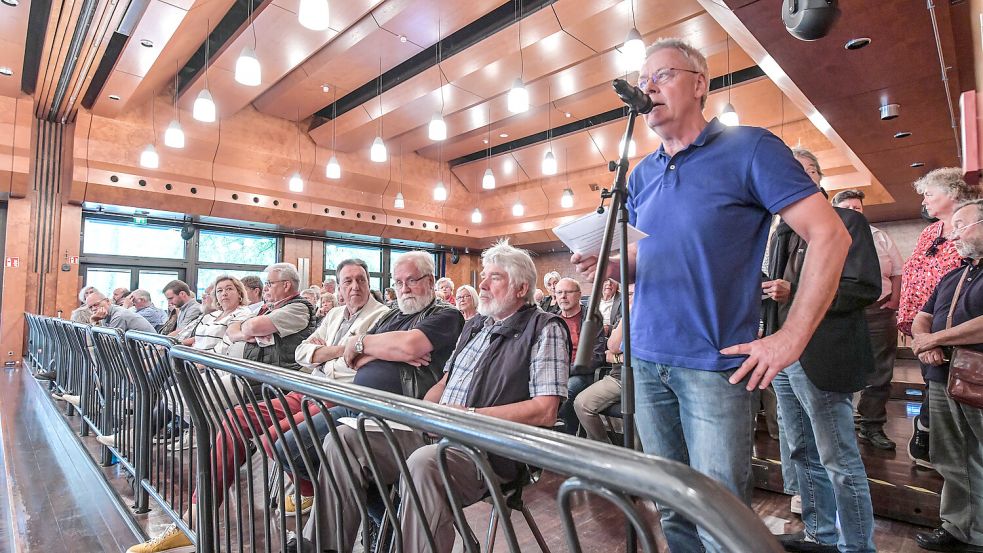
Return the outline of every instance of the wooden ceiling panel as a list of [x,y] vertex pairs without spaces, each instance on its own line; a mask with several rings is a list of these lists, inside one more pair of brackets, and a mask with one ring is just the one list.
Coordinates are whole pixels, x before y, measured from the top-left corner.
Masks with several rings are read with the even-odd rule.
[[502,0],[471,0],[464,2],[441,3],[435,0],[428,1],[415,3],[412,9],[405,9],[396,14],[384,24],[380,24],[383,28],[398,36],[406,36],[408,40],[418,45],[432,45],[438,41],[437,31],[439,22],[440,39],[464,27],[473,21],[485,15],[502,4]]

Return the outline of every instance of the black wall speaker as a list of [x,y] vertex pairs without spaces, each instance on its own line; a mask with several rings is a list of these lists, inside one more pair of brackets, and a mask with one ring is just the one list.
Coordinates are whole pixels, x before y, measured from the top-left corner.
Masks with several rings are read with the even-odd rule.
[[196,230],[194,226],[190,223],[185,223],[181,229],[181,236],[183,240],[187,241],[193,238]]
[[801,40],[810,41],[819,39],[827,35],[840,13],[835,0],[783,0],[782,18],[788,32],[796,38]]
[[451,254],[450,259],[452,264],[456,264],[460,261],[460,257],[456,249],[452,248],[451,250]]

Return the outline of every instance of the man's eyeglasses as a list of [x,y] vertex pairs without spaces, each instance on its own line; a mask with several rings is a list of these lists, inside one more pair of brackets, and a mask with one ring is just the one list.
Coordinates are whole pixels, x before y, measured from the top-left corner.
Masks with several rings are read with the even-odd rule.
[[967,229],[978,224],[983,223],[983,219],[981,219],[958,228],[953,229],[946,237],[951,240],[959,236],[963,232]]
[[402,280],[398,280],[394,281],[393,286],[396,289],[402,289],[404,286],[409,287],[415,286],[418,283],[428,278],[431,275],[425,275],[415,278],[408,278],[404,281]]
[[264,288],[267,288],[275,284],[283,282],[287,282],[287,280],[272,280],[264,282]]
[[570,295],[581,292],[577,290],[555,290],[554,292],[556,296],[565,295]]
[[941,235],[936,238],[926,250],[925,255],[929,257],[934,257],[938,252],[939,248],[942,244],[946,242],[947,238],[946,236]]
[[460,296],[456,296],[456,301],[459,302],[466,299],[470,299],[472,297],[469,295],[464,295]]
[[673,78],[677,72],[684,72],[698,74],[701,72],[693,70],[669,67],[658,70],[650,76],[644,75],[640,75],[637,85],[642,91],[646,90],[649,84],[656,86],[661,86],[665,84]]

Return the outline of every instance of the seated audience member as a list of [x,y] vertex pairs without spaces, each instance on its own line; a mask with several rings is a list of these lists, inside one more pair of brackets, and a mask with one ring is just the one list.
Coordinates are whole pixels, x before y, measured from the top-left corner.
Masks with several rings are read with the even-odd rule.
[[[536,426],[552,426],[558,406],[564,395],[570,347],[567,330],[555,315],[543,313],[532,303],[537,271],[528,253],[502,242],[484,251],[478,315],[467,323],[441,379],[427,392],[424,399],[454,408]],[[370,487],[396,485],[400,472],[381,433],[369,433],[368,448],[379,453],[375,459],[382,482],[372,483],[364,449],[355,430],[343,425],[338,429],[343,449],[329,438],[324,445],[328,466],[322,467],[319,482],[324,500],[318,504],[322,517],[309,519],[303,533],[308,540],[318,531],[322,543],[334,547],[340,534],[343,553],[351,552],[361,520],[358,505],[364,503]],[[455,536],[452,513],[438,467],[437,445],[428,445],[420,431],[394,431],[422,503],[422,513],[408,504],[399,510],[403,552],[431,551],[423,527],[431,527],[438,551],[451,551]],[[483,498],[486,489],[471,460],[453,449],[446,454],[450,482],[465,507]],[[508,459],[491,458],[491,466],[502,482],[512,481],[520,468]],[[339,480],[342,495],[336,496],[328,481],[327,472]],[[353,466],[354,481],[347,481],[345,464]],[[400,497],[408,497],[405,480],[400,482]],[[336,527],[336,513],[342,524]],[[309,541],[302,550],[309,550]]]
[[200,318],[202,311],[201,305],[195,298],[189,286],[184,282],[180,280],[172,280],[163,289],[163,293],[167,299],[169,306],[178,310],[175,328],[169,335],[175,335],[184,330],[190,324]]
[[316,307],[320,305],[320,294],[319,290],[313,287],[309,287],[301,292],[300,296]]
[[143,317],[156,329],[162,328],[167,319],[167,314],[164,310],[153,305],[151,296],[148,291],[141,289],[137,289],[130,293],[130,300],[137,314]]
[[200,306],[201,312],[198,317],[191,321],[182,329],[174,331],[173,337],[182,344],[188,346],[193,346],[195,340],[194,335],[196,328],[201,322],[206,314],[210,313],[216,309],[216,305],[214,299],[214,284],[210,284],[205,288]]
[[259,276],[253,275],[249,275],[240,279],[245,289],[247,298],[247,306],[253,315],[257,315],[264,304],[262,296],[263,294],[263,283]]
[[384,298],[382,294],[379,290],[371,290],[370,293],[375,300],[381,304],[382,303],[383,303]]
[[131,293],[127,288],[120,287],[113,290],[112,301],[113,304],[122,307],[124,299]]
[[[875,366],[865,388],[861,391],[857,409],[860,415],[859,439],[879,449],[894,450],[897,445],[885,435],[883,428],[887,418],[886,406],[890,395],[897,349],[898,335],[896,313],[899,305],[903,264],[900,252],[888,234],[871,225],[870,227],[878,257],[881,274],[881,295],[878,301],[866,308],[865,316],[872,344]],[[857,190],[843,190],[833,197],[833,206],[864,213],[864,192]]]
[[80,290],[79,295],[80,307],[76,308],[70,315],[70,320],[73,322],[77,322],[86,324],[90,324],[91,320],[91,312],[86,303],[86,299],[90,293],[98,291],[94,286],[86,286]]
[[[277,263],[266,268],[268,289],[273,307],[265,314],[252,317],[243,321],[230,321],[225,334],[232,342],[227,354],[295,370],[300,368],[295,359],[295,351],[300,343],[314,332],[315,307],[299,296],[298,290],[300,278],[294,265],[287,263]],[[220,480],[215,489],[216,506],[224,501],[224,494],[241,464],[249,459],[239,428],[250,429],[250,419],[256,427],[269,427],[277,420],[283,420],[289,413],[278,402],[274,402],[274,414],[267,413],[266,401],[260,400],[258,411],[251,406],[237,405],[227,412],[227,418],[237,420],[237,427],[224,417],[212,451],[213,477]],[[161,553],[192,550],[194,546],[188,537],[172,524],[159,535],[147,542],[131,546],[126,553]],[[184,514],[185,521],[190,521],[193,512],[187,510]],[[192,496],[192,506],[197,501],[197,489]],[[234,293],[245,295],[233,283]],[[231,288],[226,297],[232,298]],[[242,312],[249,311],[243,306]]]
[[955,346],[983,353],[983,286],[979,286],[981,261],[983,257],[983,200],[973,200],[959,206],[952,217],[953,229],[949,235],[958,251],[969,262],[945,275],[912,323],[913,349],[918,356],[929,384],[931,428],[930,439],[931,459],[935,469],[944,479],[941,493],[940,512],[941,526],[929,533],[916,534],[916,542],[922,549],[947,552],[983,552],[983,453],[983,410],[948,396],[949,361]]
[[466,322],[477,314],[478,294],[472,286],[468,285],[463,285],[457,289],[456,296],[456,307],[460,310]]
[[332,277],[330,277],[324,281],[322,287],[322,292],[328,292],[337,294],[337,281]]
[[602,286],[602,298],[599,303],[599,308],[602,318],[605,336],[610,335],[612,328],[617,325],[621,317],[621,297],[619,291],[619,285],[614,279],[610,279],[605,280]]
[[289,263],[278,263],[266,267],[268,291],[271,306],[264,313],[242,321],[234,321],[228,326],[227,336],[233,344],[227,353],[232,356],[299,371],[300,367],[295,358],[295,351],[298,345],[316,330],[316,308],[298,294],[300,278],[295,266]]
[[539,304],[539,307],[543,310],[550,313],[559,313],[559,308],[556,302],[554,291],[556,285],[560,279],[559,272],[553,271],[546,274],[543,278],[543,282],[546,289],[546,293],[543,299]]
[[[344,342],[343,365],[355,371],[352,383],[419,399],[438,381],[464,324],[463,318],[457,309],[435,298],[433,256],[427,252],[414,251],[397,256],[393,270],[393,277],[398,298],[398,308],[386,312],[367,333],[349,337]],[[301,447],[309,453],[308,458],[316,461],[320,441],[311,440],[311,430],[322,438],[328,435],[328,424],[334,425],[339,418],[358,415],[347,408],[335,406],[328,414],[332,418],[314,417],[314,429],[309,430],[306,422],[299,425],[296,432],[288,432],[275,446],[278,457],[285,467],[287,458],[301,459]],[[294,480],[313,480],[302,463],[293,463],[298,471]]]
[[396,294],[395,289],[391,288],[386,288],[385,290],[384,297],[385,303],[388,307],[392,308],[396,306],[397,298]]
[[[623,360],[622,354],[623,340],[623,324],[620,318],[607,341],[606,361],[613,367],[609,373],[577,395],[574,401],[574,408],[581,426],[589,439],[611,443],[609,436],[601,417],[601,413],[611,406],[620,402],[622,397],[622,387],[621,372]],[[629,289],[629,302],[633,295],[634,284],[630,284]]]
[[534,302],[538,305],[541,303],[544,298],[544,294],[542,290],[537,288],[534,293]]
[[[777,374],[773,382],[778,401],[781,438],[787,441],[801,499],[804,531],[778,537],[787,551],[848,551],[860,553],[873,553],[873,514],[867,477],[854,432],[852,395],[864,387],[875,363],[864,317],[864,308],[877,300],[881,291],[880,267],[869,225],[863,215],[847,209],[834,208],[852,239],[833,302],[798,360]],[[792,306],[802,293],[800,286],[808,244],[783,221],[771,238],[768,276],[773,279],[762,283],[762,291],[773,300],[765,303],[765,336],[774,335],[786,324]],[[793,150],[795,157],[818,187],[821,173],[816,156],[804,150]]]
[[447,277],[442,277],[436,281],[435,289],[437,298],[450,304],[455,306],[455,300],[454,296],[455,286],[453,281]]
[[580,284],[574,279],[562,278],[555,285],[554,290],[560,317],[566,325],[570,333],[573,349],[570,356],[568,371],[567,400],[562,404],[558,417],[564,421],[564,431],[575,436],[579,427],[579,421],[573,404],[578,394],[594,382],[595,370],[604,364],[607,341],[603,332],[603,327],[598,326],[595,336],[583,338],[591,340],[593,352],[590,367],[578,371],[574,366],[577,348],[581,338],[581,331],[586,313],[586,309],[582,307],[580,299],[582,295]]
[[321,292],[318,304],[318,317],[322,319],[333,309],[339,305],[336,293],[326,292]]
[[203,315],[200,321],[195,325],[191,336],[193,340],[192,347],[199,350],[222,354],[226,354],[233,341],[227,338],[227,330],[233,322],[241,322],[253,317],[247,305],[247,299],[244,287],[238,279],[230,275],[219,275],[214,282],[206,291],[203,300],[207,299],[207,304],[203,301],[203,307],[209,308]]
[[86,304],[91,313],[90,324],[120,329],[125,332],[131,330],[152,333],[156,332],[147,320],[140,315],[116,305],[98,291],[93,291],[86,299]]

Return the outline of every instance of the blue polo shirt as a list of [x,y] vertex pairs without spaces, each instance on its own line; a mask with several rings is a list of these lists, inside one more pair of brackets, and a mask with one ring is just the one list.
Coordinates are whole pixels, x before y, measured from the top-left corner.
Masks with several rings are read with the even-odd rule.
[[647,361],[694,369],[717,371],[737,368],[746,356],[722,356],[719,349],[751,341],[756,337],[760,312],[761,266],[772,214],[819,191],[785,144],[768,130],[752,127],[728,127],[713,119],[691,145],[670,158],[662,147],[644,159],[630,174],[628,207],[632,224],[649,235],[638,244],[634,306],[631,316],[632,355]]

